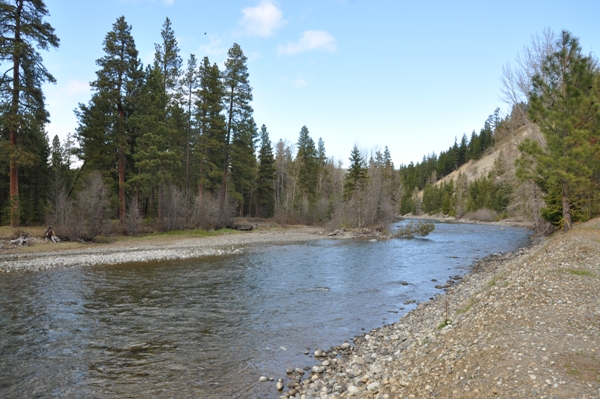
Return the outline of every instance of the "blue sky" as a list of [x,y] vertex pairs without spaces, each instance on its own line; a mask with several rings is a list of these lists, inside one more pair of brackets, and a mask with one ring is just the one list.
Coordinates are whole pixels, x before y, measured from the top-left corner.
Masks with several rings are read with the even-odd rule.
[[231,46],[237,42],[247,55],[256,124],[266,124],[273,144],[280,139],[295,143],[302,125],[307,126],[313,139],[323,138],[328,155],[347,164],[351,149],[356,143],[361,150],[383,149],[387,144],[396,165],[420,161],[424,154],[447,149],[457,137],[479,130],[497,106],[505,113],[507,106],[499,99],[502,66],[513,60],[533,36],[547,27],[555,31],[567,29],[580,38],[584,52],[598,53],[600,46],[598,20],[600,1],[504,1],[304,0],[86,0],[45,0],[51,15],[48,19],[61,41],[60,49],[42,53],[45,64],[57,80],[57,85],[46,85],[44,89],[51,121],[47,128],[50,139],[57,133],[62,139],[75,131],[77,123],[73,110],[90,99],[89,82],[95,79],[96,60],[103,56],[102,42],[117,18],[123,15],[131,26],[143,64],[153,62],[154,44],[161,41],[160,31],[166,17],[170,18],[185,63],[191,53],[222,65]]

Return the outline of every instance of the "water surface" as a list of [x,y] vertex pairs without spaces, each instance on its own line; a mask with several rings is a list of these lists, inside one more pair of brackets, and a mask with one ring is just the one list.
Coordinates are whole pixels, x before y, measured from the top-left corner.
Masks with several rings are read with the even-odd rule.
[[304,354],[307,348],[329,348],[386,323],[394,322],[416,305],[403,305],[408,300],[423,301],[441,292],[433,286],[444,283],[450,276],[467,272],[473,261],[493,253],[514,250],[527,244],[528,230],[469,224],[436,224],[436,230],[425,239],[372,242],[368,240],[325,240],[298,244],[257,246],[245,249],[242,254],[172,262],[155,262],[108,266],[61,269],[0,275],[0,398],[144,398],[148,397],[203,398],[277,398],[274,382],[257,383],[259,375],[283,377],[286,367],[313,365],[314,359]]

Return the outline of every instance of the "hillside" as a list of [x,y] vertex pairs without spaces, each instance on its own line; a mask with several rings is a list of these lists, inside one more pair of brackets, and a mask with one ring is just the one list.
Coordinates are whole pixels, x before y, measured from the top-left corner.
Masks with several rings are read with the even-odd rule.
[[476,161],[471,160],[463,165],[457,170],[442,178],[435,183],[439,186],[443,182],[448,182],[451,180],[456,180],[460,172],[467,177],[467,183],[487,175],[493,169],[496,159],[502,154],[506,166],[514,167],[514,161],[518,158],[519,154],[518,146],[523,139],[532,135],[532,130],[530,126],[524,126],[517,130],[511,135],[507,135],[494,145],[492,148],[488,149],[480,159]]

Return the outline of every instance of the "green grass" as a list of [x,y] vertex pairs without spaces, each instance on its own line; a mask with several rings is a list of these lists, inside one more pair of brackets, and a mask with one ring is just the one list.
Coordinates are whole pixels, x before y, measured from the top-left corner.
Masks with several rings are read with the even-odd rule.
[[457,309],[456,312],[457,316],[458,315],[468,312],[477,302],[478,301],[473,298],[471,298],[469,303],[466,307]]
[[451,319],[446,319],[445,321],[441,323],[438,327],[438,330],[440,330],[449,325],[453,322],[452,321]]
[[576,269],[566,269],[566,273],[567,272],[574,275],[583,276],[595,276],[595,274],[591,272],[586,270]]

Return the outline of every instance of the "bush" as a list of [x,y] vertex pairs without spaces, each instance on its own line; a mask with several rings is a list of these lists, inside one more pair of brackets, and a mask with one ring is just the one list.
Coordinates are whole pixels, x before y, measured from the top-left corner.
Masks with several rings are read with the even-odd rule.
[[93,172],[82,182],[82,189],[78,193],[74,201],[68,197],[66,188],[58,184],[52,191],[51,205],[46,219],[49,226],[54,226],[55,232],[61,239],[90,241],[100,234],[105,232],[109,224],[109,192],[99,172]]
[[482,208],[475,211],[469,212],[463,216],[466,219],[474,220],[478,221],[487,222],[492,222],[496,221],[497,216],[497,212],[486,208]]
[[191,229],[218,229],[230,224],[234,211],[233,207],[230,203],[226,203],[224,212],[221,212],[219,198],[211,195],[206,195],[195,197],[185,195],[183,191],[172,185],[163,187],[162,200],[160,207],[160,216],[157,221],[156,229],[160,231],[165,231]]
[[140,234],[142,230],[143,220],[141,212],[136,198],[132,198],[126,212],[124,230],[124,234],[131,236]]
[[430,234],[435,228],[434,223],[428,222],[411,222],[399,228],[397,232],[392,236],[395,238],[421,238],[426,236]]

